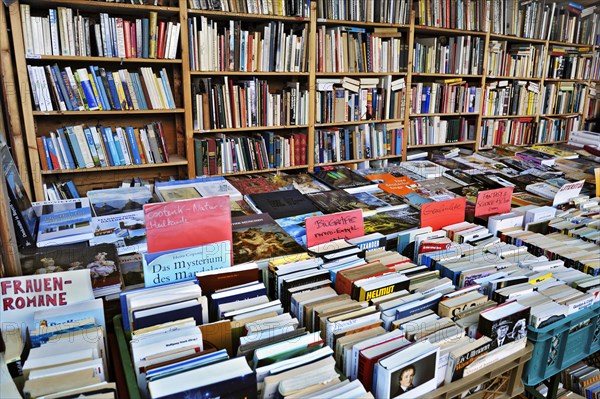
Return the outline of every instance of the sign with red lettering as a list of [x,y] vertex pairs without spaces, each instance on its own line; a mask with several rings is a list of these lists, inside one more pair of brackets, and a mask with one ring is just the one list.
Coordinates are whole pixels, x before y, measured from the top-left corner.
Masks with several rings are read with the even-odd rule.
[[218,197],[201,198],[171,202],[144,204],[144,211],[148,252],[152,253],[187,248],[219,242],[226,241],[232,242],[232,231],[230,201],[228,196],[216,196]]
[[577,182],[565,184],[559,189],[553,200],[553,206],[563,204],[569,202],[573,198],[578,196],[583,187],[585,180],[582,180]]
[[511,212],[511,200],[514,187],[504,187],[502,188],[482,191],[478,193],[475,208],[475,216],[478,217]]
[[462,198],[453,199],[423,204],[421,208],[421,227],[431,226],[433,230],[438,230],[445,226],[465,221],[466,198]]
[[34,324],[34,313],[40,310],[68,305],[84,301],[93,300],[94,296],[91,282],[90,269],[84,269],[64,272],[59,272],[25,276],[4,278],[0,279],[0,289],[2,301],[0,309],[1,330],[8,331],[19,327],[23,333],[26,326],[32,330],[37,328]]
[[362,210],[358,209],[349,211],[320,216],[310,217],[305,220],[307,239],[307,246],[310,247],[320,244],[329,242],[338,239],[347,239],[359,237],[364,235],[364,224]]

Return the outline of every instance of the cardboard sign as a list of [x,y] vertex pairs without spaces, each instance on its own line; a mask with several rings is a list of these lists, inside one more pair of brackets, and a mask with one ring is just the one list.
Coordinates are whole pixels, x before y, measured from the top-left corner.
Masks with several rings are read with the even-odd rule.
[[421,227],[431,226],[434,231],[446,226],[464,221],[465,219],[466,198],[459,198],[423,204],[421,208]]
[[148,252],[152,253],[193,247],[228,240],[231,244],[232,238],[232,231],[230,201],[228,196],[219,196],[215,197],[203,198],[161,203],[144,204],[144,211]]
[[495,189],[478,192],[475,208],[475,217],[485,216],[510,212],[512,195],[514,188],[512,187],[505,187],[503,188]]
[[553,206],[554,206],[566,203],[571,199],[579,195],[580,192],[586,180],[582,180],[577,182],[565,184],[560,188],[554,198],[553,202]]
[[595,177],[596,193],[596,197],[600,197],[600,168],[596,168],[594,169]]
[[230,266],[231,250],[231,244],[229,240],[209,244],[181,250],[168,251],[144,255],[144,282],[146,287],[167,284],[187,280],[195,279],[196,273],[228,267]]
[[329,242],[338,239],[348,239],[364,236],[364,226],[362,210],[359,209],[350,211],[342,212],[326,215],[307,218],[305,222],[307,238],[307,246],[310,247],[320,244]]

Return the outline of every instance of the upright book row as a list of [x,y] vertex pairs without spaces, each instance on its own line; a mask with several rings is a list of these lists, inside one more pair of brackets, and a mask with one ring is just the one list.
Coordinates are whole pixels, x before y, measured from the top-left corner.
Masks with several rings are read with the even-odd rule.
[[463,1],[449,2],[442,0],[426,0],[422,1],[414,2],[415,12],[415,23],[418,25],[465,30],[482,31],[486,29],[485,23],[487,20],[487,4],[480,1]]
[[92,66],[77,69],[73,71],[71,67],[66,67],[62,70],[55,64],[43,66],[27,66],[35,106],[35,110],[45,112],[64,111],[129,110],[148,110],[175,109],[176,105],[168,75],[164,67],[159,73],[158,77],[150,67],[141,67],[138,72],[130,72],[126,69],[111,72],[102,67]]
[[470,85],[463,80],[458,79],[458,81],[450,84],[438,83],[417,83],[412,85],[411,94],[411,105],[410,110],[411,114],[446,113],[478,113],[481,108],[481,88]]
[[194,71],[287,72],[308,72],[308,55],[309,45],[307,41],[307,26],[286,27],[283,22],[268,22],[263,25],[243,27],[240,20],[231,20],[227,23],[211,20],[202,16],[190,18],[189,23],[190,59],[190,68]]
[[46,136],[38,136],[37,141],[43,170],[81,169],[99,167],[151,164],[168,162],[169,158],[163,126],[159,121],[140,128],[134,128],[130,126],[113,128],[102,126],[93,126],[77,125],[60,128]]
[[282,16],[295,16],[308,18],[310,13],[310,0],[188,0],[188,4],[190,8],[196,10],[219,11],[265,15]]
[[463,118],[465,117],[444,119],[439,116],[433,116],[431,117],[419,117],[410,119],[410,128],[409,145],[429,145],[449,143],[455,143],[475,140],[476,126],[477,121],[472,118]]
[[78,10],[66,7],[58,7],[54,9],[48,9],[48,16],[32,16],[30,4],[21,4],[22,25],[26,57],[33,57],[41,55],[56,56],[91,56],[125,58],[175,59],[178,53],[180,22],[158,21],[157,12],[151,11],[148,18],[138,18],[130,20],[119,17],[112,17],[105,13],[101,13],[96,17],[91,17],[80,15]]
[[436,37],[419,37],[415,38],[415,45],[413,51],[413,72],[420,73],[451,74],[458,74],[481,75],[483,70],[484,42],[485,38],[466,35],[468,36]]
[[390,2],[380,2],[368,0],[346,1],[337,1],[317,0],[317,17],[323,19],[372,22],[394,24],[409,24],[410,20],[412,1],[402,0],[394,0]]
[[500,76],[524,78],[541,78],[543,72],[545,56],[545,47],[542,43],[538,45],[534,44],[514,43],[510,44],[506,41],[491,40],[489,44],[488,57],[487,74],[493,76]]
[[229,129],[270,126],[304,125],[308,123],[308,91],[300,86],[300,82],[289,82],[283,87],[277,90],[268,81],[255,78],[251,80],[240,80],[235,83],[226,76],[222,83],[210,78],[194,80],[192,91],[194,106],[194,125],[196,130]]

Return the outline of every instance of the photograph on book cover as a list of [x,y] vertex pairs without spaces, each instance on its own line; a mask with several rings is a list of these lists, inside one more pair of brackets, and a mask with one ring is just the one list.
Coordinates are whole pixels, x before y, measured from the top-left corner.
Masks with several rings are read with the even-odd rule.
[[435,380],[437,352],[434,352],[400,368],[391,375],[390,398],[416,398],[423,397],[423,390],[418,388],[424,385],[430,383]]

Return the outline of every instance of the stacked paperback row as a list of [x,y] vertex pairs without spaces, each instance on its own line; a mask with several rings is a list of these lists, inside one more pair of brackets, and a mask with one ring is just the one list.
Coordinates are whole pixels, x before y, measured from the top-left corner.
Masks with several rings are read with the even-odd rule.
[[159,121],[140,128],[126,127],[112,127],[76,125],[58,129],[54,132],[50,132],[50,136],[43,136],[37,137],[38,149],[43,170],[81,169],[98,167],[154,164],[168,162],[169,158],[163,127]]
[[26,57],[33,57],[42,55],[57,56],[92,56],[122,58],[176,59],[179,40],[180,23],[157,21],[157,12],[151,11],[148,18],[138,18],[134,20],[129,20],[118,17],[111,17],[105,13],[99,13],[98,18],[80,16],[78,11],[70,8],[62,7],[55,9],[49,9],[47,17],[31,16],[30,5],[24,4],[20,5]]
[[58,111],[135,110],[146,110],[175,109],[176,105],[166,68],[161,69],[158,77],[150,67],[141,67],[138,72],[131,72],[126,69],[110,72],[101,67],[95,66],[73,70],[67,66],[61,71],[57,64],[44,66],[27,65],[34,103],[36,110],[45,112]]
[[307,36],[308,32],[306,27],[286,27],[283,22],[271,22],[261,26],[242,27],[241,21],[230,20],[228,24],[218,21],[214,21],[202,16],[189,19],[190,39],[190,66],[192,71],[232,71],[251,72],[255,71],[270,72],[308,72],[308,49]]
[[418,73],[453,74],[479,75],[483,72],[484,38],[477,36],[469,36],[435,37],[416,37],[413,53],[413,72]]
[[[537,131],[537,123],[533,121],[533,118],[519,118],[517,119],[487,119],[482,122],[482,134],[480,146],[483,148],[490,148],[501,144],[524,145],[537,142],[535,139]],[[550,138],[545,141],[553,141]]]
[[299,82],[289,82],[282,88],[276,90],[269,81],[255,78],[251,80],[240,80],[235,82],[224,76],[223,83],[217,82],[211,78],[198,79],[193,82],[192,89],[194,116],[194,125],[196,130],[206,130],[227,128],[231,129],[252,127],[275,126],[306,125],[308,121],[308,91],[300,86]]

